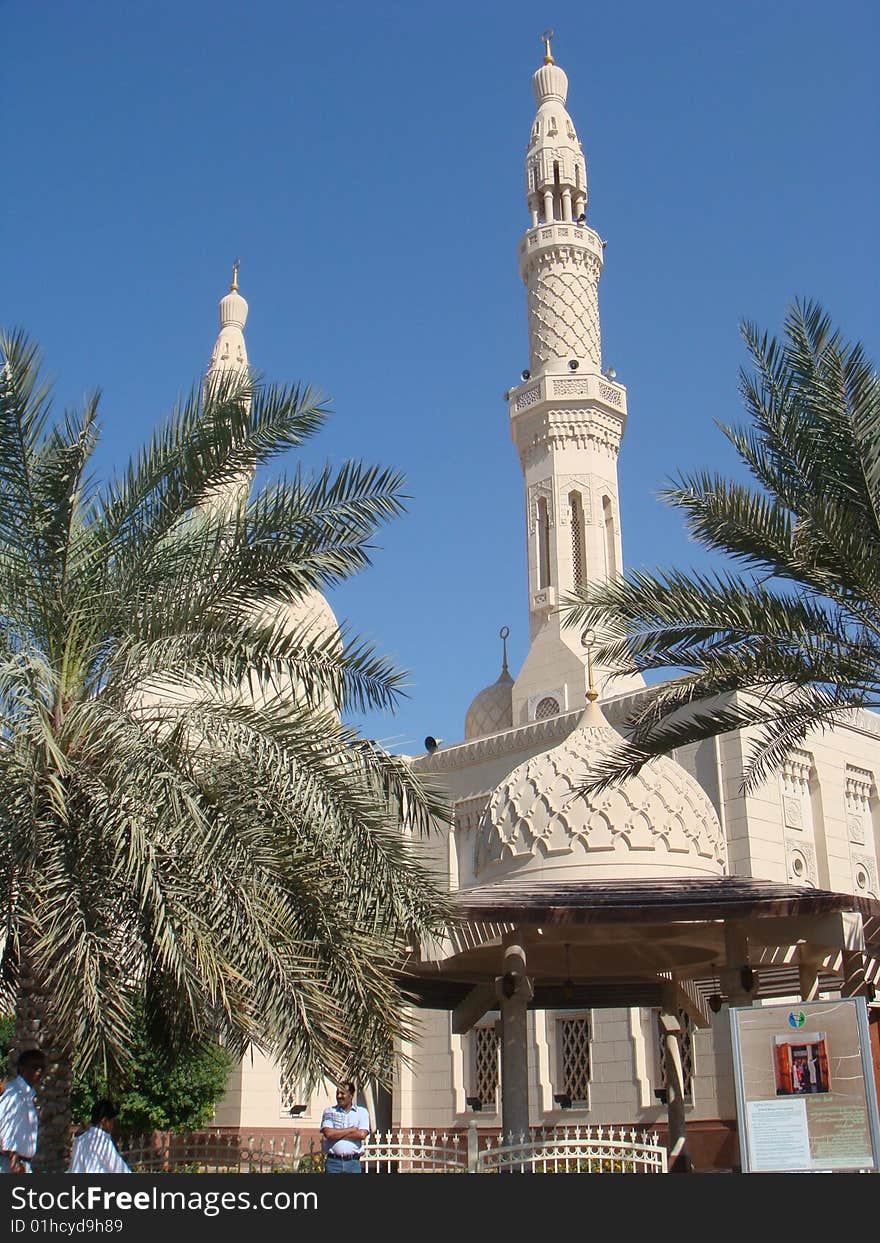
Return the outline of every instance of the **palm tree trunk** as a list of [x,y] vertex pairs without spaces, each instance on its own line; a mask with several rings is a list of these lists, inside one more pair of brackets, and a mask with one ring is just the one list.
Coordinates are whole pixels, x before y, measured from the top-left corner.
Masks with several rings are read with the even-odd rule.
[[49,1018],[46,993],[30,965],[24,959],[20,965],[16,1003],[15,1053],[30,1048],[39,1048],[46,1054],[47,1064],[37,1089],[37,1098],[40,1118],[37,1151],[33,1169],[42,1173],[63,1173],[69,1162],[71,1139],[72,1048],[69,1042],[62,1039]]

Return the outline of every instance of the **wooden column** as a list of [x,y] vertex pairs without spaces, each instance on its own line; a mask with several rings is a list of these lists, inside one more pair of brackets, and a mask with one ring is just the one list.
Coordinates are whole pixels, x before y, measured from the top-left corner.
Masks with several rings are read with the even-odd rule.
[[502,1143],[510,1139],[518,1142],[521,1135],[528,1139],[529,1129],[527,1007],[533,995],[532,984],[528,977],[525,951],[520,944],[512,943],[505,947],[501,975],[496,978],[496,994],[500,1003],[501,1015],[501,1067]]
[[801,944],[798,949],[798,966],[800,997],[802,1001],[812,1001],[818,997],[819,989],[819,971],[822,960],[822,955]]

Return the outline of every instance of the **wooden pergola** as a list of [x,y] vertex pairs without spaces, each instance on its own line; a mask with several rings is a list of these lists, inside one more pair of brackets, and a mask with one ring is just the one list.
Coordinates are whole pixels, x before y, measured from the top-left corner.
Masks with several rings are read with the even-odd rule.
[[526,1010],[531,1009],[657,1007],[666,1050],[669,1141],[673,1164],[688,1168],[678,1012],[684,1010],[698,1027],[710,1026],[710,1008],[750,1004],[754,999],[797,996],[807,1001],[826,991],[872,995],[880,975],[880,902],[869,898],[735,876],[661,879],[542,881],[525,877],[460,891],[454,896],[456,918],[444,939],[422,945],[400,972],[401,986],[418,1006],[452,1011],[453,1032],[466,1033],[489,1009],[501,1009],[502,1129],[506,1134],[529,1131]]

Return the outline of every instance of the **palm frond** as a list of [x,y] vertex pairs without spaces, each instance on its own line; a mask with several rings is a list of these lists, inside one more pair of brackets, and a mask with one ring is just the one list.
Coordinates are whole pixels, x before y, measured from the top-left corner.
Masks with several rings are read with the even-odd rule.
[[572,596],[563,602],[566,625],[595,628],[600,636],[595,658],[615,673],[673,671],[672,680],[642,693],[626,723],[626,740],[592,772],[584,789],[597,789],[633,774],[657,756],[731,729],[754,731],[744,781],[750,789],[812,732],[840,722],[848,711],[880,703],[880,522],[878,518],[880,383],[860,346],[848,344],[818,305],[798,302],[789,310],[781,343],[747,323],[742,329],[755,369],[741,374],[740,390],[751,420],[746,428],[721,427],[758,484],[757,490],[706,472],[682,476],[663,491],[664,499],[683,511],[690,535],[698,542],[739,562],[745,574],[700,574],[677,571],[629,573],[621,579]]

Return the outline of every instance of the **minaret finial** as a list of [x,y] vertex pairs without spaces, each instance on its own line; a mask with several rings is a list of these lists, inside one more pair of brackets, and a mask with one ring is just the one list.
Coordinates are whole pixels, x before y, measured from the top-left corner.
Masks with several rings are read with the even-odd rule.
[[550,27],[542,32],[541,39],[545,45],[545,53],[544,64],[555,64],[551,49],[551,42],[555,35],[555,31]]
[[508,672],[507,647],[507,641],[510,631],[509,626],[502,626],[499,632],[499,636],[502,640],[503,648],[503,656],[502,675]]
[[238,292],[238,274],[240,265],[240,261],[237,257],[233,262],[232,275],[232,280],[230,288],[230,292]]

